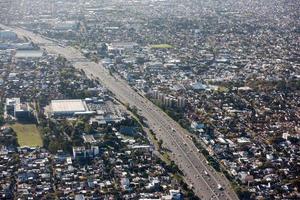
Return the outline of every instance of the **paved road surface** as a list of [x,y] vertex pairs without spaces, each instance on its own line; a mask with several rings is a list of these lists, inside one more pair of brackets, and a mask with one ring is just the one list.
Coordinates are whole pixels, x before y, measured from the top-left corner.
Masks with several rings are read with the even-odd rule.
[[[108,70],[101,65],[90,61],[83,57],[79,50],[71,47],[65,47],[51,40],[20,28],[10,27],[6,27],[0,24],[0,27],[13,30],[20,36],[27,37],[35,43],[39,44],[49,53],[60,54],[73,63],[76,68],[84,70],[89,77],[99,79],[101,83],[115,94],[118,99],[124,103],[128,103],[131,105],[135,105],[139,110],[139,114],[145,117],[149,126],[163,142],[164,147],[168,148],[172,152],[170,156],[183,172],[188,183],[192,186],[195,193],[202,199],[216,199],[221,200],[230,199],[234,200],[238,198],[232,189],[228,180],[221,174],[216,172],[211,166],[207,164],[205,158],[197,149],[188,135],[187,131],[185,130],[156,106],[151,102],[136,92],[123,80],[116,76],[114,77],[110,76]],[[218,190],[218,184],[222,185],[223,190]]]

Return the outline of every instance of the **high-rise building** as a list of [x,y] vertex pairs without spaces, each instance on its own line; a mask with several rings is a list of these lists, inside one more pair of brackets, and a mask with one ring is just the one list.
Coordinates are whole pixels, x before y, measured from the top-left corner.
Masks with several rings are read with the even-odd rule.
[[178,97],[177,100],[177,107],[182,108],[184,108],[186,104],[186,99],[182,97]]
[[163,103],[164,105],[168,107],[172,107],[172,98],[168,97],[165,97]]

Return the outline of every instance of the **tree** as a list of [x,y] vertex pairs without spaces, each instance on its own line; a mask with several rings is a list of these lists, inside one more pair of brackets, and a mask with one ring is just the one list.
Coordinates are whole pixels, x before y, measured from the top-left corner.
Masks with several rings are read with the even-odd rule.
[[134,115],[137,115],[138,111],[137,107],[135,106],[133,106],[131,110]]
[[85,122],[84,128],[84,132],[88,134],[91,134],[93,130],[90,124],[86,123]]
[[159,149],[163,148],[162,147],[163,141],[160,139],[158,142]]
[[54,200],[58,198],[54,195],[56,194],[50,193],[48,194],[44,197],[43,196],[42,200]]
[[52,153],[56,153],[58,149],[59,151],[61,149],[61,145],[58,141],[54,140],[50,140],[50,142],[48,146],[48,150]]
[[76,124],[75,125],[76,130],[77,129],[84,130],[85,126],[85,125],[84,121],[80,120],[77,120]]
[[3,116],[0,112],[0,126],[4,125],[5,121]]
[[189,127],[189,121],[185,119],[181,119],[178,121],[180,125],[184,128],[188,129]]
[[5,122],[3,114],[4,113],[3,109],[3,105],[4,104],[0,103],[0,126],[4,125]]

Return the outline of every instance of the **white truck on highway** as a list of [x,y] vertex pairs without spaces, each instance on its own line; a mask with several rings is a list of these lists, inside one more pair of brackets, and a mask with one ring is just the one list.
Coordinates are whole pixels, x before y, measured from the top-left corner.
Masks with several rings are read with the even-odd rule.
[[221,184],[218,184],[218,189],[220,190],[224,189],[223,188]]

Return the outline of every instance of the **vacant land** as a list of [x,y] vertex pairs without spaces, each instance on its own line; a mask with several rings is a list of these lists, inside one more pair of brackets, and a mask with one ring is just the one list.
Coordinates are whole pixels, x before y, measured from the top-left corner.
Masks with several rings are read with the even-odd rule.
[[167,49],[172,48],[174,47],[168,44],[155,44],[150,46],[150,47],[154,49]]
[[23,146],[36,147],[38,146],[39,147],[43,146],[43,144],[41,136],[35,124],[25,124],[17,123],[11,126],[16,133],[17,135],[18,142],[21,147]]

